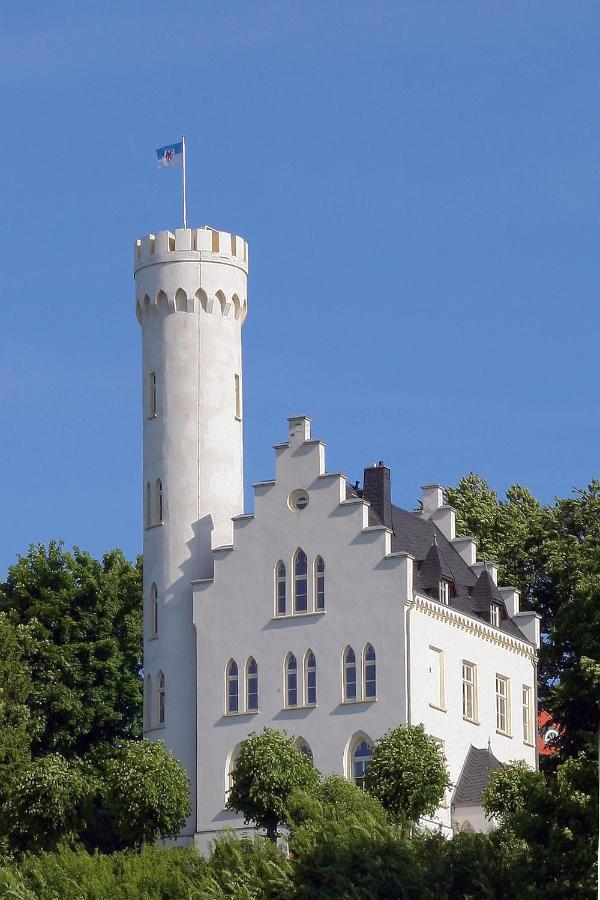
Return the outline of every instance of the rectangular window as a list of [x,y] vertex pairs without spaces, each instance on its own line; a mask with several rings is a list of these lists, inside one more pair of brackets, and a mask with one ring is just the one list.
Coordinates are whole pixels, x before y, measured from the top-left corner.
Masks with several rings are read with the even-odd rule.
[[448,581],[442,580],[439,583],[439,600],[446,605],[449,605],[450,593],[450,586]]
[[492,603],[490,606],[490,622],[493,626],[500,627],[500,605],[496,603]]
[[148,395],[148,417],[152,418],[157,416],[157,377],[155,371],[149,374]]
[[510,735],[510,684],[509,679],[504,676],[496,674],[496,727],[498,732],[506,735]]
[[463,660],[462,665],[462,695],[463,717],[473,722],[477,721],[477,680],[476,666],[472,663]]
[[237,420],[241,421],[242,417],[241,387],[240,378],[239,374],[234,374],[235,398],[235,416]]
[[440,709],[445,710],[445,683],[444,660],[444,652],[436,647],[430,646],[430,664],[429,668],[430,676],[430,705]]
[[527,744],[533,745],[533,692],[531,687],[522,685],[522,713],[523,735],[523,741]]

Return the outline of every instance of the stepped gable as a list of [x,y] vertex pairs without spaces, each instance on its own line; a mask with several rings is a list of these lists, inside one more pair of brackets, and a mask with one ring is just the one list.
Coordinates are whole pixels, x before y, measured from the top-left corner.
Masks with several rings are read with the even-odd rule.
[[482,792],[488,785],[491,773],[496,770],[502,765],[489,749],[479,749],[471,745],[468,752],[452,798],[453,806],[482,806]]

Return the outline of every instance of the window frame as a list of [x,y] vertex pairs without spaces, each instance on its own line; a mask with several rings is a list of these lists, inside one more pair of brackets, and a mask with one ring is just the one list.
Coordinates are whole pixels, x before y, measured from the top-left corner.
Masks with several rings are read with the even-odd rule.
[[314,762],[314,756],[313,751],[311,746],[306,739],[299,735],[295,740],[296,747],[305,755],[312,761]]
[[[367,642],[363,648],[361,664],[361,673],[362,677],[361,694],[364,701],[377,701],[377,658],[375,649],[371,643]],[[372,679],[367,679],[367,668],[373,668],[374,671]],[[372,682],[374,685],[374,694],[368,694],[367,686]],[[373,654],[373,660],[367,660],[367,653],[370,649]]]
[[[522,684],[521,691],[522,723],[523,743],[529,746],[534,746],[533,719],[533,690],[532,686]],[[524,699],[527,695],[527,700]]]
[[501,609],[500,604],[496,602],[492,602],[490,605],[490,624],[495,627],[499,628],[501,619]]
[[[512,737],[511,704],[511,689],[510,678],[496,672],[495,679],[496,717],[496,732],[502,736]],[[504,686],[504,694],[499,688],[499,686]],[[502,727],[502,719],[504,719],[505,727]]]
[[158,600],[158,589],[156,583],[153,582],[150,589],[150,612],[151,620],[150,624],[151,636],[150,634],[151,639],[156,639],[159,634],[159,623]]
[[450,582],[446,579],[442,578],[439,582],[438,589],[438,598],[441,603],[447,606],[451,605],[450,604]]
[[[372,755],[374,744],[370,737],[361,731],[359,734],[355,735],[349,744],[347,758],[347,764],[348,780],[354,784],[361,790],[365,790],[364,781],[365,773],[368,766],[368,762],[365,764],[361,775],[355,775],[355,759],[357,752],[364,742],[370,752],[368,761],[372,759]],[[365,758],[364,754],[361,758]]]
[[[293,613],[296,615],[301,615],[309,613],[309,596],[308,557],[301,547],[298,547],[293,557],[292,574],[293,581],[292,602]],[[304,596],[305,605],[304,609],[299,609],[298,604],[298,596]],[[304,573],[297,573],[298,564],[304,558]],[[298,584],[304,582],[305,588],[303,593],[298,591]]]
[[[239,666],[234,658],[230,658],[227,663],[225,669],[225,714],[229,716],[241,714],[240,713]],[[232,688],[235,683],[235,691],[236,709],[232,709],[231,701],[234,696]],[[232,673],[232,666],[235,666],[235,674]]]
[[157,727],[161,728],[166,726],[166,680],[163,672],[159,671],[157,678]]
[[[254,714],[259,712],[259,668],[255,658],[251,655],[246,662],[244,676],[245,698],[244,708],[246,713]],[[256,705],[251,708],[249,699],[252,694],[256,694]],[[250,681],[255,679],[256,687],[254,691],[250,690]],[[251,674],[250,669],[253,662],[256,671]]]
[[[475,724],[479,725],[478,714],[478,700],[477,677],[477,665],[470,661],[466,660],[462,660],[462,703],[463,719]],[[472,674],[472,680],[465,679],[465,668],[470,669]],[[470,691],[471,697],[471,714],[469,716],[467,698]]]
[[[429,650],[437,655],[438,676],[437,695],[438,702],[437,703],[432,700],[429,703],[430,707],[446,712],[447,710],[446,703],[445,680],[445,657],[444,650],[429,644]],[[433,672],[430,671],[433,680]]]
[[[298,663],[296,655],[291,651],[285,656],[284,667],[284,697],[285,709],[295,709],[302,705],[299,702],[298,667]],[[295,702],[290,704],[290,695],[291,691],[295,691]],[[295,686],[291,687],[290,677],[295,678]],[[290,662],[294,660],[294,667],[290,668]]]
[[[305,653],[303,662],[304,684],[304,706],[313,708],[317,706],[317,669],[316,656],[310,647]],[[311,688],[310,681],[310,675],[314,673],[314,684]],[[312,689],[314,692],[314,700],[310,701],[310,693]],[[309,665],[312,657],[313,665]]]
[[[354,703],[361,699],[358,695],[360,684],[357,677],[358,673],[357,671],[356,654],[351,646],[347,645],[344,649],[342,655],[342,701],[345,703]],[[348,696],[348,685],[354,683],[354,697]],[[352,669],[354,672],[354,677],[352,682],[348,680],[348,671]],[[348,652],[352,653],[353,659],[351,663],[347,661]]]
[[313,569],[313,610],[316,612],[325,612],[325,564],[322,556],[319,553],[314,560]]
[[[288,615],[287,606],[287,570],[285,564],[280,558],[275,565],[274,574],[274,590],[275,612],[275,617],[281,618]],[[279,595],[279,589],[282,584],[283,588],[283,612],[280,612],[279,607],[280,596]],[[280,567],[283,571],[281,575]]]

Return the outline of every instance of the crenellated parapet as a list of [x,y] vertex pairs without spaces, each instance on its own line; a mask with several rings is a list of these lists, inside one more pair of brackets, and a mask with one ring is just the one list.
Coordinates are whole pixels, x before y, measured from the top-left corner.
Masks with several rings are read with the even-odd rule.
[[192,313],[205,313],[243,323],[247,313],[246,289],[248,268],[248,244],[243,237],[206,226],[202,228],[178,229],[174,232],[161,231],[136,240],[134,250],[134,267],[136,286],[136,315],[140,323],[149,315],[183,312]]

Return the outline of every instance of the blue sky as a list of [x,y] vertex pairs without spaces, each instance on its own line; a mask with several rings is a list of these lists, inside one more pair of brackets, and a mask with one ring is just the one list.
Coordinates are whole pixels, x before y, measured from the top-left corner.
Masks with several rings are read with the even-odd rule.
[[311,2],[155,2],[0,3],[0,90],[5,156],[0,176],[3,327],[0,332],[0,465],[5,513],[0,520],[0,574],[30,543],[56,537],[98,553],[118,545],[132,558],[141,548],[140,334],[133,310],[132,241],[148,231],[180,225],[179,173],[155,168],[154,148],[188,136],[189,221],[243,234],[251,248],[250,312],[244,330],[246,484],[273,476],[272,444],[285,439],[288,414],[310,414],[314,435],[327,441],[328,468],[358,479],[364,466],[381,459],[391,466],[395,501],[413,508],[423,482],[453,483],[471,469],[484,475],[500,491],[519,481],[546,502],[599,475],[600,430],[598,379],[600,199],[600,5],[580,2]]

